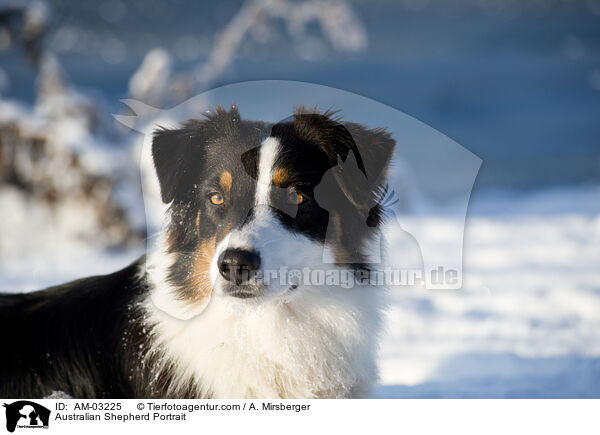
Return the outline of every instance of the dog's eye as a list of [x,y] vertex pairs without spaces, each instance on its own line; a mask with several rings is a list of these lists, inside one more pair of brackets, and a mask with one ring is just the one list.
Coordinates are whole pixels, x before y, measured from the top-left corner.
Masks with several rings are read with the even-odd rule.
[[298,205],[304,202],[305,201],[305,197],[301,194],[296,192],[291,192],[288,196],[288,201],[289,203],[294,205]]
[[217,192],[214,192],[209,195],[209,201],[214,205],[221,205],[224,203],[224,199],[222,195],[221,194]]

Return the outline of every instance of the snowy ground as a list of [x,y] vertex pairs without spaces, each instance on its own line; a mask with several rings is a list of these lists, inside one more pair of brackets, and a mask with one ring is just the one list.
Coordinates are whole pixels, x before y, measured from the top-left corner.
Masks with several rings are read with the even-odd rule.
[[[395,288],[391,292],[391,302],[387,317],[387,331],[382,342],[380,356],[381,382],[375,397],[600,397],[600,187],[568,188],[520,196],[487,195],[473,198],[465,233],[464,264],[465,287],[457,291],[434,291]],[[86,243],[68,239],[68,228],[48,227],[43,210],[34,211],[6,188],[0,192],[1,209],[0,217],[3,227],[0,239],[0,288],[13,291],[33,289],[94,273],[108,272],[122,266],[140,254],[141,248],[120,252],[99,252]],[[450,229],[457,225],[452,218],[436,217],[427,222],[433,232]],[[389,242],[393,252],[394,240],[392,236]]]
[[[434,291],[397,289],[392,291],[392,302],[387,318],[388,331],[380,352],[381,384],[377,397],[600,397],[600,187],[583,189],[563,189],[519,197],[473,198],[465,231],[464,260],[464,289],[457,291]],[[430,230],[453,225],[451,220],[431,219]]]

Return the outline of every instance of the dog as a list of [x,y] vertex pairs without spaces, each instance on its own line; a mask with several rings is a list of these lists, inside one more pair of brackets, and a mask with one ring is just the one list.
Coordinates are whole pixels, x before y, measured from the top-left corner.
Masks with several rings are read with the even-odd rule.
[[[314,283],[299,279],[299,271],[323,271],[356,275],[370,271],[371,246],[385,213],[380,201],[395,142],[383,128],[371,129],[356,123],[342,121],[335,113],[297,109],[292,117],[273,124],[242,119],[236,106],[226,109],[218,107],[200,119],[186,121],[174,129],[158,128],[153,135],[152,155],[162,201],[168,206],[167,220],[155,243],[146,255],[124,269],[108,275],[91,277],[32,293],[0,295],[0,335],[3,350],[0,359],[0,397],[41,398],[59,390],[75,398],[352,398],[368,396],[377,377],[376,354],[385,291],[367,282],[346,289],[332,281]],[[265,279],[268,272],[293,271],[293,279]]]

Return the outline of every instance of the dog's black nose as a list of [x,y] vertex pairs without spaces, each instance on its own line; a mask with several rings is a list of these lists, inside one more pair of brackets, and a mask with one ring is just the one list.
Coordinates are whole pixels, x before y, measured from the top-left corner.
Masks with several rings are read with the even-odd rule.
[[219,257],[218,262],[220,274],[227,280],[239,285],[249,280],[253,271],[256,271],[260,265],[260,257],[258,253],[251,251],[239,249],[226,249]]

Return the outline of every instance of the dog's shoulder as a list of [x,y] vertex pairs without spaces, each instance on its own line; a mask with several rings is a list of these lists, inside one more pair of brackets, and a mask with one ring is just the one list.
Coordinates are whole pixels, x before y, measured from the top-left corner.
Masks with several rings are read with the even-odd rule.
[[[0,396],[27,397],[39,397],[49,394],[54,390],[62,390],[77,397],[96,397],[104,395],[125,395],[126,391],[121,391],[120,370],[124,363],[119,356],[123,333],[127,331],[137,314],[135,310],[136,303],[147,291],[143,274],[144,257],[124,268],[111,274],[85,278],[31,293],[11,294],[0,294],[0,328],[3,332],[2,352],[0,358],[0,371],[9,375],[6,379],[0,373]],[[103,370],[103,365],[108,365],[111,370]]]

